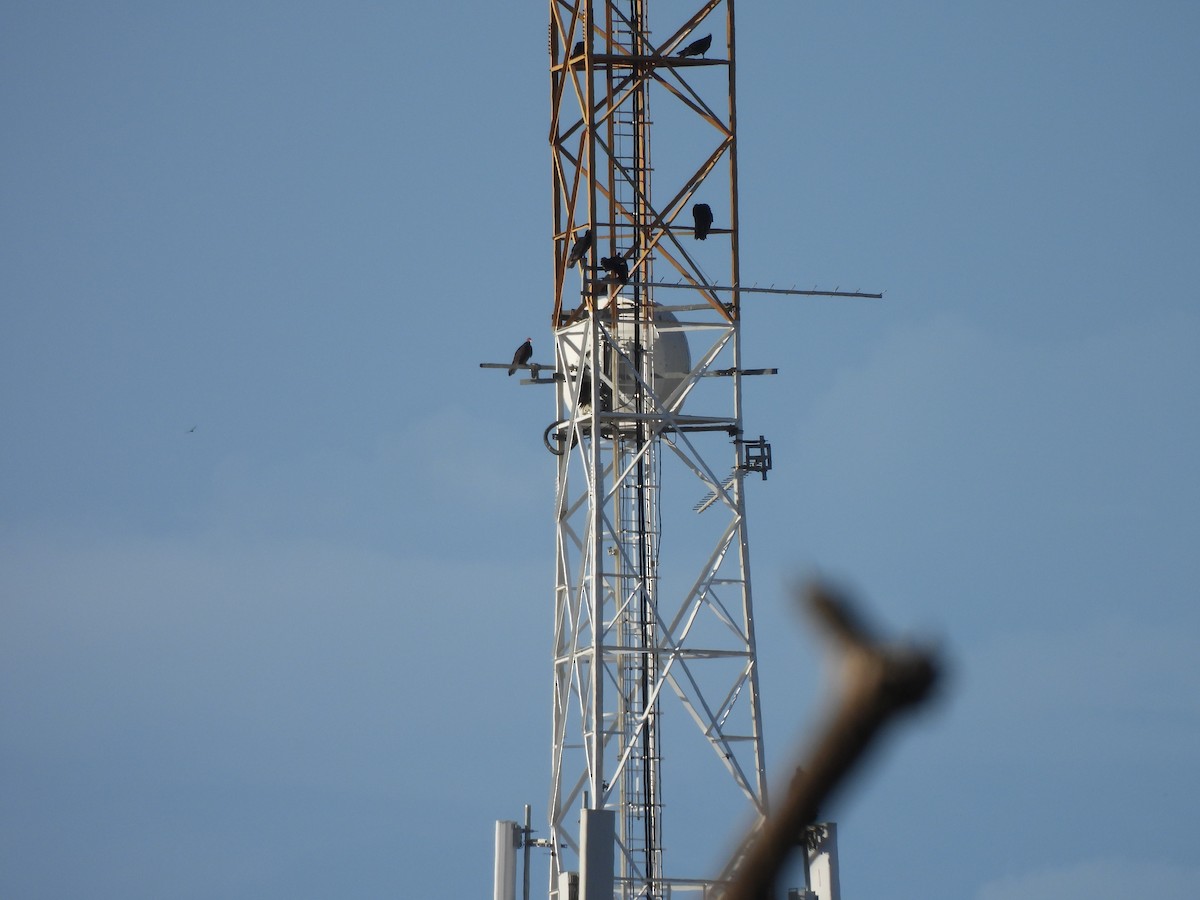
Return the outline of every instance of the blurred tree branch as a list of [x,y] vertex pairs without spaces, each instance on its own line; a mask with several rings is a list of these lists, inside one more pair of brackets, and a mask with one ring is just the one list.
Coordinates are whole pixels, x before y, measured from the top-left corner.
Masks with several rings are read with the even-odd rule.
[[805,845],[805,828],[815,824],[823,804],[843,782],[869,749],[877,743],[885,728],[904,712],[916,708],[928,698],[939,677],[940,665],[931,650],[904,645],[882,643],[848,601],[826,586],[814,582],[803,593],[802,600],[815,617],[821,629],[838,648],[843,660],[840,701],[808,760],[800,766],[783,803],[748,840],[725,868],[732,880],[721,900],[772,900],[776,881],[792,852]]

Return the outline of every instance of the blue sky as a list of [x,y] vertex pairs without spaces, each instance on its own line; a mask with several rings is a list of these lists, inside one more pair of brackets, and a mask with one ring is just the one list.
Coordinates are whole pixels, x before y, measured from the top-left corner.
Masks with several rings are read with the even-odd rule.
[[[223,4],[7,2],[0,13],[0,299],[0,792],[0,894],[6,897],[285,897],[482,896],[490,889],[492,820],[544,813],[549,751],[553,464],[540,445],[551,398],[476,366],[506,359],[527,334],[545,357],[552,299],[545,5],[227,2]],[[754,282],[886,291],[884,302],[763,299],[746,305],[746,363],[781,369],[749,387],[746,428],[773,441],[776,470],[748,490],[769,763],[781,770],[811,728],[824,688],[818,648],[787,595],[793,578],[818,571],[853,590],[890,629],[940,641],[953,673],[941,703],[898,735],[837,802],[845,896],[1049,900],[1192,897],[1199,874],[1194,764],[1200,756],[1200,425],[1200,313],[1195,296],[1200,200],[1200,13],[1191,3],[799,4],[738,6],[742,269]],[[668,29],[669,2],[651,12]]]

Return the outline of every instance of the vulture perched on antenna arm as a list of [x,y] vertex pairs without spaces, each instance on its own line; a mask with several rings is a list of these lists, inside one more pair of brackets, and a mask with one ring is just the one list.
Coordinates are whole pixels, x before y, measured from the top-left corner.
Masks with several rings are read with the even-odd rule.
[[621,284],[627,283],[629,276],[629,271],[628,262],[622,255],[618,254],[612,257],[605,257],[601,259],[601,266],[608,274],[608,280],[617,282]]
[[592,231],[588,229],[576,240],[570,251],[566,264],[568,269],[580,263],[592,246]]
[[514,354],[512,362],[507,372],[508,376],[512,376],[520,366],[524,365],[529,361],[532,356],[532,347],[531,338],[527,338],[523,344],[518,348]]
[[694,236],[696,240],[705,240],[713,223],[713,216],[711,208],[708,204],[698,203],[694,205],[692,210],[694,219]]
[[681,50],[677,52],[677,57],[703,56],[711,46],[712,40],[712,33],[690,43]]

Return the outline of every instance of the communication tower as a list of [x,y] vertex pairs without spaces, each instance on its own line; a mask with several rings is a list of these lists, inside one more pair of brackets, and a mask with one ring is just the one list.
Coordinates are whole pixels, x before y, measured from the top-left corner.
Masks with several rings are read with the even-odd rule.
[[[740,270],[734,0],[663,4],[652,21],[647,0],[550,0],[551,163],[554,215],[553,363],[528,363],[533,383],[552,385],[557,411],[543,438],[556,460],[553,716],[547,839],[532,842],[530,822],[498,824],[496,898],[510,896],[512,845],[550,848],[550,900],[717,897],[728,839],[766,816],[767,796],[745,496],[747,478],[766,478],[771,466],[771,444],[743,428],[743,379],[775,370],[744,368],[741,347],[741,301],[750,292],[837,294],[742,287]],[[715,834],[717,856],[696,860],[669,838],[683,825]]]

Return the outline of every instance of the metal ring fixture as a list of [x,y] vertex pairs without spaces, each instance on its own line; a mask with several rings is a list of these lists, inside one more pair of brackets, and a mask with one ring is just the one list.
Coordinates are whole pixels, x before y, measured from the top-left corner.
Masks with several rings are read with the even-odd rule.
[[562,456],[565,451],[563,446],[565,441],[562,437],[557,440],[558,450],[550,443],[550,434],[552,430],[562,425],[569,420],[563,419],[551,423],[544,432],[543,437],[544,444],[549,452],[556,456]]

